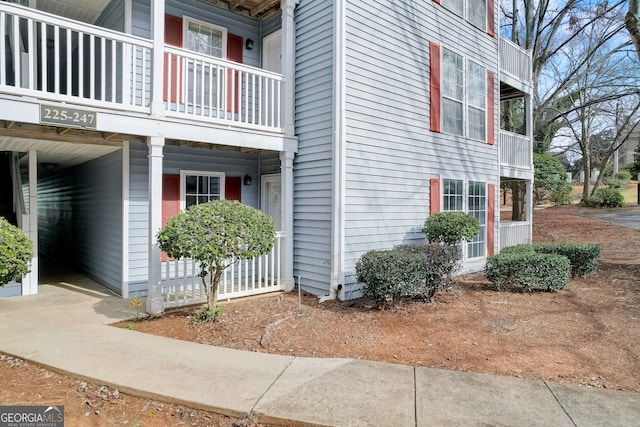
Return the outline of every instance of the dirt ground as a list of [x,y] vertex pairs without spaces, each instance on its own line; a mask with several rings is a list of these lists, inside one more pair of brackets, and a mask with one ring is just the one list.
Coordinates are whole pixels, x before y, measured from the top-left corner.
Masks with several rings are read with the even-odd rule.
[[[640,232],[581,216],[585,209],[575,205],[534,212],[534,241],[599,243],[602,251],[602,268],[599,273],[571,281],[568,289],[557,293],[495,292],[481,274],[463,276],[453,291],[440,294],[428,305],[418,302],[404,303],[384,312],[372,309],[366,301],[319,303],[316,296],[303,295],[300,304],[297,293],[281,294],[226,303],[220,320],[213,325],[190,326],[189,312],[178,312],[136,324],[137,331],[245,350],[310,357],[346,357],[469,371],[495,373],[640,392]],[[246,425],[242,421],[175,405],[128,396],[114,390],[72,379],[9,356],[0,355],[0,405],[65,405],[65,416],[68,425],[99,426],[113,425],[148,426],[180,425],[219,426]]]

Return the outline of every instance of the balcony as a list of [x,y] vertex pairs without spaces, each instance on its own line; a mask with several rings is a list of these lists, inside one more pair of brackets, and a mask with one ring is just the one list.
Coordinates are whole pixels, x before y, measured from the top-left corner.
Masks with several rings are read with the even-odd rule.
[[532,151],[532,139],[526,136],[502,130],[500,130],[499,137],[501,176],[510,176],[516,178],[520,178],[523,176],[514,175],[514,170],[518,170],[521,172],[530,172],[533,170]]
[[521,244],[531,243],[531,223],[522,221],[505,221],[500,223],[500,249]]
[[0,1],[0,34],[4,35],[5,43],[0,43],[0,93],[27,97],[38,103],[51,102],[144,114],[150,114],[152,84],[163,84],[165,115],[183,119],[201,121],[239,128],[282,133],[282,95],[284,80],[282,75],[221,59],[195,54],[186,50],[165,46],[164,69],[152,69],[153,46],[150,40],[67,19]]
[[508,39],[499,36],[500,79],[500,80],[506,83],[510,86],[524,93],[531,93],[532,85],[532,59],[530,51],[523,49]]

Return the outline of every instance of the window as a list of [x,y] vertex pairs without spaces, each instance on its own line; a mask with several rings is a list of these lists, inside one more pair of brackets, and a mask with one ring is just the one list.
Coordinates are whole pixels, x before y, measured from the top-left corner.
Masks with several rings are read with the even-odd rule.
[[442,179],[442,211],[460,211],[468,213],[472,215],[480,221],[480,231],[471,241],[467,242],[466,258],[475,258],[485,256],[486,252],[487,206],[487,201],[486,184],[482,182],[457,180],[455,179]]
[[447,49],[443,49],[442,86],[443,123],[442,126],[443,132],[451,133],[457,135],[463,135],[463,109],[464,87],[463,57]]
[[457,15],[465,19],[475,26],[483,30],[485,30],[487,26],[487,1],[494,1],[492,0],[442,0],[442,5]]
[[181,209],[186,209],[194,205],[205,203],[210,201],[223,199],[224,191],[224,173],[206,172],[182,171],[180,187],[181,191]]
[[[443,47],[442,52],[442,118],[442,132],[463,136],[482,141],[486,140],[487,78],[485,68]],[[467,127],[465,131],[465,122]]]
[[485,255],[486,231],[486,204],[487,200],[486,189],[485,183],[470,181],[468,185],[468,199],[467,212],[475,217],[480,222],[480,232],[467,245],[467,258],[473,258],[480,257]]
[[470,61],[468,63],[467,85],[468,101],[468,116],[469,138],[481,140],[485,141],[486,121],[486,70],[482,66]]
[[225,28],[217,26],[185,17],[184,20],[184,39],[186,42],[184,47],[189,50],[211,56],[222,58],[226,57],[226,49],[227,31]]

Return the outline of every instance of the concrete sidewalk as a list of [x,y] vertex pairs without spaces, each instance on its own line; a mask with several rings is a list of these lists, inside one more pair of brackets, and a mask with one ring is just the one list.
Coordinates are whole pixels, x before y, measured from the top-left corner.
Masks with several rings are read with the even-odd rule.
[[108,323],[131,318],[134,313],[126,301],[111,295],[86,278],[78,276],[66,283],[40,286],[38,295],[0,299],[0,351],[100,384],[109,385],[129,394],[171,402],[236,417],[250,416],[257,421],[270,424],[352,426],[640,426],[640,394],[521,379],[503,376],[460,372],[348,359],[311,359],[247,352],[180,341],[111,327]]

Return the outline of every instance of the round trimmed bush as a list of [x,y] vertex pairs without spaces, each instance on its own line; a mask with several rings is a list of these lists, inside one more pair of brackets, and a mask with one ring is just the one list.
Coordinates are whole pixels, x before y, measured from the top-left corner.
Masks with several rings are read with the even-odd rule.
[[0,287],[12,281],[23,277],[30,272],[30,263],[33,257],[33,243],[25,234],[22,230],[14,226],[1,216],[0,219]]

